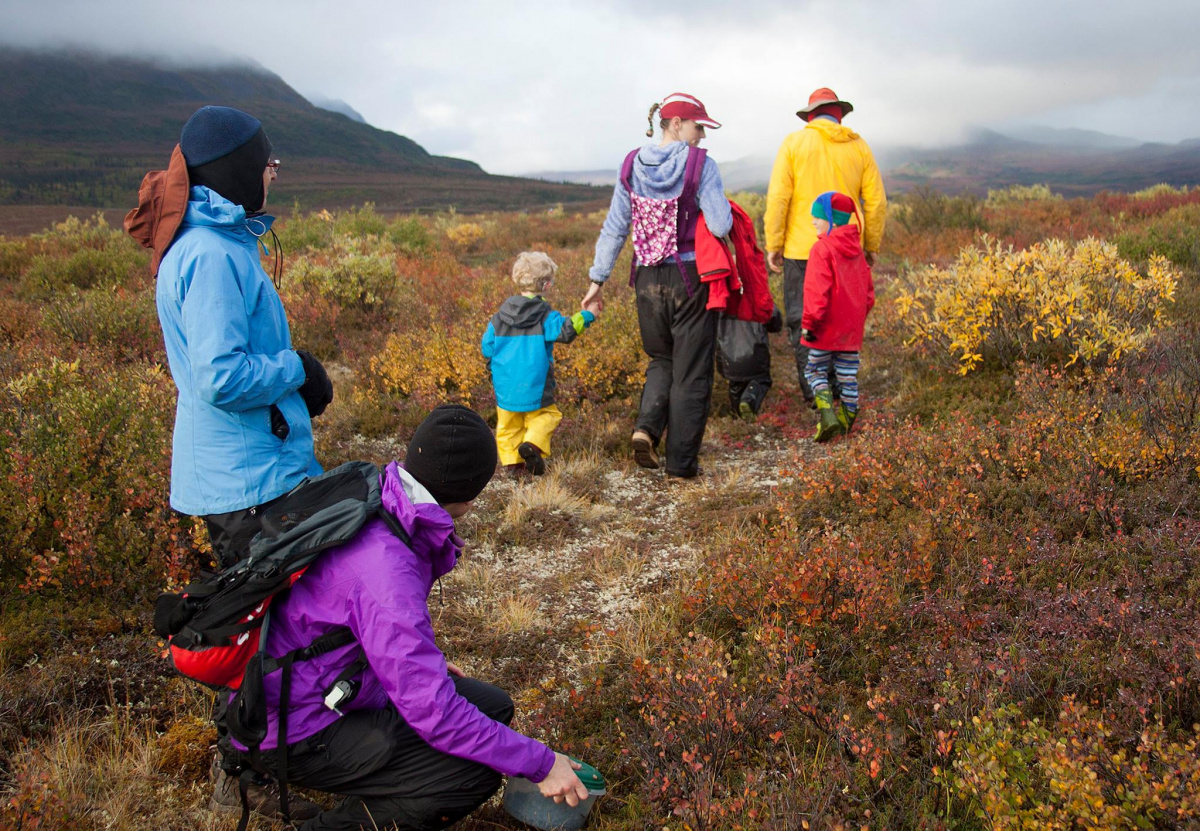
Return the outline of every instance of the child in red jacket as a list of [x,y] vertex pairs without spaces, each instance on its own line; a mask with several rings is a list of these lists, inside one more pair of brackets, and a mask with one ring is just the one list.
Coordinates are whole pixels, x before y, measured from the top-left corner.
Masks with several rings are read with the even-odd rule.
[[[857,206],[849,196],[832,191],[821,194],[812,205],[813,224],[819,237],[811,250],[805,275],[801,343],[810,349],[805,374],[813,390],[820,417],[815,440],[823,442],[849,431],[857,415],[859,355],[866,317],[875,302],[873,279],[861,245],[859,227],[850,223],[851,216],[857,216]],[[827,374],[832,361],[841,393],[840,403],[835,411]]]

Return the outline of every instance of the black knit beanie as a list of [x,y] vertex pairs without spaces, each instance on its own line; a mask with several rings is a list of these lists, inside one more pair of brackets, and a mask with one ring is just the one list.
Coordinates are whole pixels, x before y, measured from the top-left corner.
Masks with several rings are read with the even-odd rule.
[[494,474],[498,459],[496,440],[488,425],[478,414],[461,405],[443,404],[434,409],[418,427],[407,449],[404,467],[441,505],[471,501],[482,491]]
[[206,106],[195,112],[183,128],[180,145],[188,165],[190,184],[208,187],[233,203],[241,206],[250,214],[261,210],[265,200],[262,178],[273,147],[259,120],[241,111],[228,107]]

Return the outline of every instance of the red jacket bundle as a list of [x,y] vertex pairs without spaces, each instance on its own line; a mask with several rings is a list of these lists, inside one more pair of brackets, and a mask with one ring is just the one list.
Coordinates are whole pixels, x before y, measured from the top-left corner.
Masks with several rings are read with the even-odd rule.
[[848,224],[833,228],[829,234],[820,238],[811,249],[804,277],[804,289],[802,327],[815,334],[813,340],[801,340],[802,345],[826,351],[855,352],[861,348],[866,317],[876,301],[871,271],[864,257],[857,226]]
[[729,235],[736,254],[736,274],[730,252],[724,241],[714,236],[707,227],[703,214],[698,220],[695,239],[697,267],[701,281],[709,284],[709,296],[707,308],[721,311],[735,318],[765,324],[770,320],[775,307],[767,282],[767,272],[764,255],[758,245],[752,219],[738,204],[730,202],[733,224]]

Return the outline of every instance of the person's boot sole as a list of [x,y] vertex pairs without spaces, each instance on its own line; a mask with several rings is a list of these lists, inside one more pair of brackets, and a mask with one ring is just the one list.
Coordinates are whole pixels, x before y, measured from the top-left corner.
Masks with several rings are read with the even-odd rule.
[[518,446],[518,453],[524,462],[527,470],[534,476],[540,476],[544,474],[545,470],[545,461],[541,454],[535,446],[530,443],[526,442]]
[[632,445],[635,462],[641,467],[647,469],[659,469],[660,464],[651,442],[648,438],[637,436],[632,439]]

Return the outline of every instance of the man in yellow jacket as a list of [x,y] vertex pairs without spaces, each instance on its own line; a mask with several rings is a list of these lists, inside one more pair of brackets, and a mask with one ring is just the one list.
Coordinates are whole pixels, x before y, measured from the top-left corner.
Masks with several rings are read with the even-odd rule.
[[886,214],[886,196],[882,179],[868,144],[856,133],[840,123],[853,109],[850,103],[841,99],[829,88],[819,88],[810,95],[808,106],[796,113],[808,126],[787,136],[777,154],[769,184],[764,222],[768,264],[773,272],[784,274],[784,297],[789,338],[795,354],[800,385],[806,401],[813,402],[813,394],[804,374],[808,350],[800,344],[804,279],[809,252],[817,237],[811,218],[812,203],[822,192],[835,191],[852,196],[861,208],[863,247],[868,264],[873,265],[883,237]]

